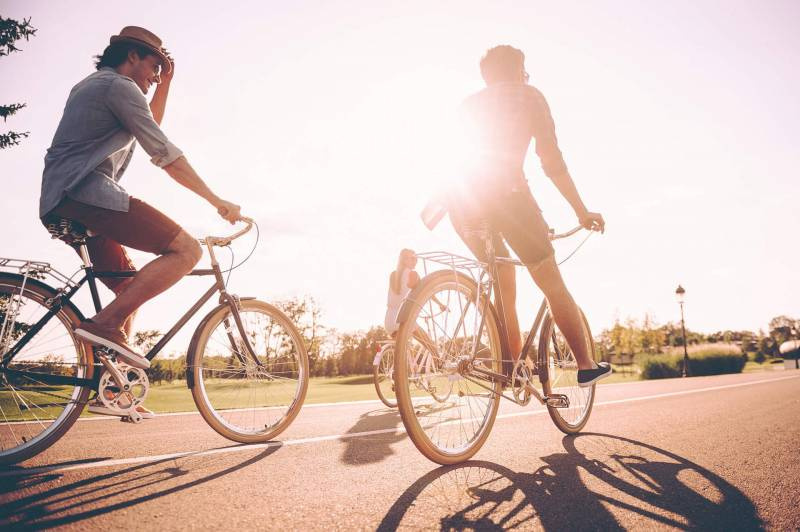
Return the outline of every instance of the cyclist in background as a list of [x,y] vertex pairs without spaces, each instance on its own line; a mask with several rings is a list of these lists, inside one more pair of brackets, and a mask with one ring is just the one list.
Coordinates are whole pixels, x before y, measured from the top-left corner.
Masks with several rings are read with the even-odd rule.
[[[509,257],[507,243],[527,266],[532,278],[547,298],[554,319],[577,359],[579,385],[588,386],[612,373],[607,363],[595,364],[590,355],[587,335],[579,309],[565,285],[555,260],[548,233],[549,229],[531,192],[523,171],[523,165],[531,140],[535,138],[536,150],[544,171],[575,211],[581,226],[591,230],[604,231],[604,219],[599,213],[590,212],[583,203],[568,171],[557,143],[554,125],[549,108],[541,92],[529,84],[522,51],[507,45],[491,48],[480,61],[480,70],[487,87],[466,99],[461,108],[467,134],[475,142],[466,152],[474,158],[469,162],[466,177],[451,195],[448,207],[452,224],[462,239],[479,260],[487,260],[485,243],[480,234],[488,230],[497,257]],[[515,356],[523,347],[515,305],[516,286],[514,265],[499,264],[499,297],[502,303],[511,353]]]
[[[62,219],[68,219],[88,230],[87,244],[90,259],[97,270],[106,271],[136,270],[123,246],[159,255],[132,278],[101,279],[118,296],[93,318],[85,320],[75,330],[76,335],[94,344],[114,350],[121,361],[138,368],[149,368],[149,361],[128,344],[135,312],[143,303],[170,287],[193,268],[203,254],[199,243],[171,219],[145,202],[130,196],[119,183],[138,141],[155,165],[162,168],[177,182],[208,201],[224,219],[232,223],[240,218],[240,207],[215,195],[194,170],[180,150],[170,142],[160,128],[174,71],[174,62],[163,47],[161,39],[144,28],[129,26],[110,38],[110,43],[96,61],[96,71],[72,88],[51,145],[46,154],[42,182],[39,217],[46,226],[56,224]],[[90,412],[105,413],[102,405],[90,405]],[[154,84],[155,92],[149,104],[144,97]]]
[[419,282],[419,275],[415,270],[417,262],[417,257],[413,250],[409,249],[402,249],[399,255],[396,269],[391,272],[389,279],[389,288],[387,296],[387,308],[385,316],[384,325],[387,333],[392,337],[396,335],[399,325],[397,322],[397,316],[401,307],[403,302],[410,292]]

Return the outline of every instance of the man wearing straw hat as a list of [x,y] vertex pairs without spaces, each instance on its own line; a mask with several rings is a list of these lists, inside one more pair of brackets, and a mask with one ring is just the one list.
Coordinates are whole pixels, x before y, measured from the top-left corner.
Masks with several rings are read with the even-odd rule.
[[[149,368],[149,361],[127,343],[135,313],[143,303],[170,287],[193,268],[203,254],[198,242],[167,216],[143,201],[130,196],[119,183],[138,142],[154,164],[162,168],[177,182],[208,201],[224,219],[232,223],[240,217],[240,207],[217,196],[195,172],[180,149],[170,142],[160,127],[174,71],[174,62],[156,35],[141,27],[127,26],[111,38],[103,53],[96,57],[96,71],[72,88],[51,146],[47,151],[43,173],[39,215],[45,226],[61,219],[68,219],[86,228],[90,236],[87,241],[91,262],[98,271],[136,270],[123,246],[159,255],[132,278],[102,279],[118,297],[92,318],[81,323],[75,330],[76,335],[94,344],[114,350],[121,361],[139,368]],[[149,105],[145,96],[154,84],[155,90]],[[89,410],[104,414],[102,405],[94,405]]]

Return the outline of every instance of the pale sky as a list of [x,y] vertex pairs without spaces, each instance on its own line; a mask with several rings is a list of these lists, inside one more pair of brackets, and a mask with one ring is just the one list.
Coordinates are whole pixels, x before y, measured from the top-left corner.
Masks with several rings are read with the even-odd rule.
[[[766,328],[769,319],[782,313],[800,318],[799,174],[800,104],[800,3],[794,1],[562,2],[517,1],[299,2],[137,2],[3,0],[0,15],[18,19],[30,16],[39,33],[17,53],[0,59],[0,101],[29,104],[0,128],[32,132],[20,147],[0,151],[0,208],[5,217],[0,256],[46,260],[65,273],[77,270],[78,258],[63,244],[50,240],[36,218],[43,161],[71,87],[94,70],[91,60],[124,25],[143,25],[160,36],[177,61],[163,128],[213,190],[259,221],[262,239],[252,260],[233,274],[232,291],[271,300],[311,294],[322,305],[324,323],[348,332],[383,322],[388,276],[402,247],[468,253],[446,219],[431,233],[418,218],[434,186],[447,176],[448,123],[460,101],[483,86],[477,64],[484,51],[495,44],[511,44],[525,51],[531,80],[549,100],[564,156],[587,207],[605,215],[608,232],[594,237],[562,268],[569,287],[588,316],[595,335],[618,318],[653,313],[658,323],[680,319],[674,292],[679,283],[686,287],[686,326],[699,331]],[[122,181],[128,191],[161,209],[196,236],[228,230],[211,207],[152,165],[140,147]],[[136,328],[166,330],[206,287],[208,280],[187,280],[143,307]],[[531,187],[550,225],[561,231],[577,224],[573,213],[540,169],[533,152],[526,167]],[[527,277],[520,275],[519,311],[523,322],[531,321],[540,297]],[[565,256],[579,240],[557,245],[557,255]],[[236,257],[245,257],[252,239],[239,243]],[[132,254],[141,267],[148,255]]]

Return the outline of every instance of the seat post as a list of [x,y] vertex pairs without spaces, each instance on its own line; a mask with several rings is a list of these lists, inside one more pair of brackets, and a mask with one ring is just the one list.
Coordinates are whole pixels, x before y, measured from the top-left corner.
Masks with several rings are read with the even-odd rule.
[[78,250],[84,266],[84,268],[92,268],[92,263],[89,256],[88,248],[84,240],[79,244],[79,248]]

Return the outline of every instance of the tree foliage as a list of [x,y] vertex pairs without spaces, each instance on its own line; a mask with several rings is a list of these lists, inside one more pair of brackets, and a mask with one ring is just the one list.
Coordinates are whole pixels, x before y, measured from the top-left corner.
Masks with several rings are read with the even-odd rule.
[[[30,24],[30,18],[25,19],[21,22],[16,20],[0,16],[0,57],[6,56],[21,49],[15,45],[21,39],[27,41],[38,31]],[[28,137],[31,132],[21,132],[9,131],[5,133],[0,133],[0,150],[11,146],[18,145],[22,139]],[[24,103],[13,103],[11,104],[0,104],[0,117],[2,117],[4,122],[11,116],[21,109],[25,107]]]

